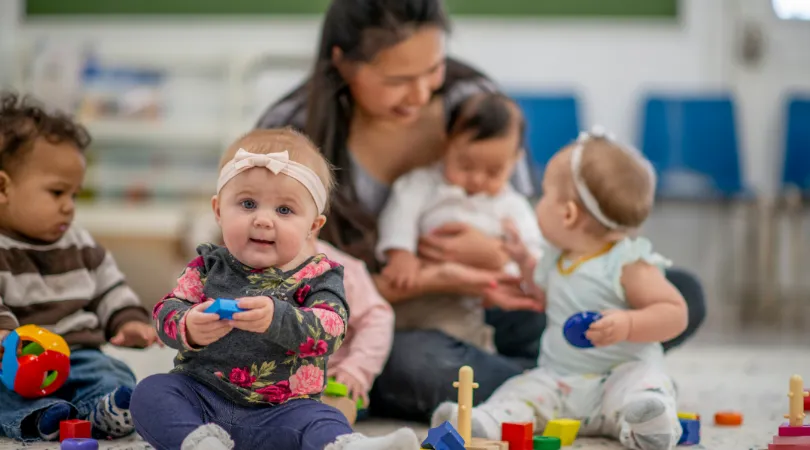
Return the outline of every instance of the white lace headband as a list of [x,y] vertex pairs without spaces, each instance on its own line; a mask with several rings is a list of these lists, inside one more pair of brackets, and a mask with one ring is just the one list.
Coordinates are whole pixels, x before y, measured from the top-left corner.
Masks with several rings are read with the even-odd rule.
[[654,188],[656,181],[655,171],[651,164],[637,149],[619,144],[612,135],[608,133],[601,127],[595,125],[590,132],[581,132],[577,140],[577,144],[572,151],[571,160],[571,165],[574,183],[578,194],[586,209],[603,225],[609,229],[614,230],[622,230],[624,227],[607,217],[602,211],[596,199],[590,191],[582,177],[580,171],[582,156],[586,143],[593,138],[599,138],[606,139],[638,160],[647,170]]
[[310,193],[315,202],[318,211],[321,215],[326,207],[327,192],[320,178],[309,168],[295,161],[290,160],[288,151],[265,154],[252,153],[240,148],[232,160],[225,164],[220,173],[217,186],[217,195],[229,181],[242,172],[254,167],[263,167],[276,174],[282,173],[300,182]]

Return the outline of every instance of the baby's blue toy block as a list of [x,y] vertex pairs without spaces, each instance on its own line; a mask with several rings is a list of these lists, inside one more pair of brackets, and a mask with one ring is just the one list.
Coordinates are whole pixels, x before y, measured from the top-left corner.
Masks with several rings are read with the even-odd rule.
[[239,312],[244,311],[237,306],[237,301],[232,299],[226,299],[218,298],[204,311],[207,313],[211,313],[220,315],[220,319],[232,319],[233,314]]
[[688,446],[700,444],[700,421],[687,419],[679,419],[683,432],[678,444],[680,446]]
[[423,449],[444,450],[465,450],[465,441],[448,421],[446,421],[438,426],[429,430],[428,436],[422,444],[421,446]]

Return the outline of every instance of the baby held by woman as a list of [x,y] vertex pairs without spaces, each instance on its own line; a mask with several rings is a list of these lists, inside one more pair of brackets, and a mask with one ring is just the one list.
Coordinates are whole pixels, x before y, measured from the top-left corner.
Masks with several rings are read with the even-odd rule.
[[[581,419],[580,435],[603,435],[615,437],[629,450],[668,450],[676,445],[681,434],[673,383],[664,371],[662,342],[679,335],[687,325],[686,305],[678,290],[667,281],[662,269],[670,263],[654,251],[648,239],[630,237],[645,221],[653,205],[655,178],[651,165],[634,149],[624,147],[600,133],[591,133],[559,151],[548,164],[543,180],[543,196],[536,208],[538,222],[546,242],[538,259],[529,251],[515,229],[511,230],[507,246],[512,257],[520,266],[525,286],[536,299],[545,303],[548,324],[543,335],[539,367],[508,380],[486,402],[472,410],[472,431],[474,436],[498,440],[503,422],[531,422],[540,433],[549,421],[556,418]],[[585,311],[599,311],[603,317],[591,325],[586,335],[595,347],[584,349],[572,346],[563,336],[563,325],[570,316]],[[435,411],[432,422],[436,425],[446,420],[457,421],[457,404],[445,402]]]
[[[507,219],[514,223],[523,242],[533,251],[539,251],[541,237],[534,213],[528,200],[509,185],[516,164],[524,155],[523,148],[524,120],[518,106],[506,96],[495,92],[475,95],[465,102],[451,127],[443,160],[433,165],[410,172],[397,179],[378,223],[379,237],[377,248],[378,259],[387,262],[382,274],[396,287],[408,287],[415,283],[418,271],[430,264],[417,256],[418,238],[455,223],[470,225],[489,237],[504,238],[503,221]],[[396,324],[399,329],[420,328],[437,329],[460,340],[490,351],[494,350],[492,333],[484,320],[484,311],[481,298],[458,298],[442,295],[397,304]],[[504,270],[516,276],[520,274],[516,264],[507,264]],[[426,317],[425,310],[432,313]]]

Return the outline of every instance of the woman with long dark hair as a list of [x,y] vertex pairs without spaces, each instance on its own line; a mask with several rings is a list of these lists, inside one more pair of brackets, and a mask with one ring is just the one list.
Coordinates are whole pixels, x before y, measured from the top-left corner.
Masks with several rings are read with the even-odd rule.
[[[333,0],[324,20],[316,62],[310,78],[267,111],[257,124],[264,129],[289,125],[306,132],[337,169],[338,188],[321,238],[350,254],[365,261],[370,271],[377,275],[380,267],[374,256],[376,219],[386,200],[392,183],[402,174],[440,159],[448,127],[464,100],[478,93],[498,90],[494,83],[477,70],[446,55],[445,40],[450,27],[442,0]],[[439,403],[458,395],[452,385],[462,364],[473,366],[479,386],[475,393],[476,403],[484,400],[505,380],[536,364],[545,317],[531,311],[531,300],[522,296],[518,287],[505,282],[491,288],[507,259],[499,240],[484,236],[473,228],[458,224],[421,238],[418,252],[422,258],[447,263],[423,276],[418,285],[406,291],[392,289],[386,280],[375,274],[377,288],[393,306],[428,295],[479,295],[492,307],[487,312],[487,321],[495,330],[495,343],[499,354],[491,354],[434,330],[397,330],[389,360],[371,392],[372,414],[426,421]],[[686,298],[690,312],[689,329],[667,346],[678,344],[694,333],[706,314],[700,283],[685,272],[673,271],[666,274]],[[512,181],[516,189],[529,196],[532,192],[525,160],[517,168]]]

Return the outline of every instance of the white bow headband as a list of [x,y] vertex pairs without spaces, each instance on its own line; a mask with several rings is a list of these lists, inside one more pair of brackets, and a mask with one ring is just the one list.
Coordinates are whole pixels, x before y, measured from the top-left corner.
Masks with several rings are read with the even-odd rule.
[[288,151],[265,154],[252,153],[240,148],[232,160],[225,164],[220,173],[217,186],[217,195],[229,181],[242,172],[254,167],[263,167],[276,174],[282,173],[300,182],[310,193],[320,214],[324,213],[327,197],[327,192],[320,178],[309,168],[295,161],[290,160]]
[[654,169],[649,161],[635,148],[618,144],[613,135],[608,133],[601,126],[594,126],[591,132],[581,132],[577,140],[577,146],[573,149],[571,159],[571,165],[574,183],[578,194],[586,209],[603,225],[609,229],[614,230],[619,230],[625,227],[608,218],[602,211],[596,199],[590,191],[581,176],[580,171],[582,156],[586,143],[593,138],[600,138],[608,140],[632,156],[647,169],[653,187],[655,186],[656,178]]

